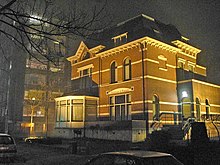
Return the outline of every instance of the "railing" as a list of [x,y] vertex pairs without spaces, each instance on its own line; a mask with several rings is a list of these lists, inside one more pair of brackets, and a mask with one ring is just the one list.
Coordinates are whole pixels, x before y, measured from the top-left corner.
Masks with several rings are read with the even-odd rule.
[[220,126],[219,129],[217,125],[220,124],[220,123],[212,121],[205,121],[207,130],[207,133],[210,140],[216,140],[217,137],[220,142],[220,134],[219,132]]
[[158,130],[160,128],[164,125],[169,124],[171,124],[171,120],[172,122],[173,120],[174,124],[179,122],[180,121],[179,119],[179,115],[181,115],[181,113],[175,112],[162,112],[158,115],[160,116],[156,115],[154,115],[153,118],[153,123],[151,124],[151,128],[154,130]]
[[195,118],[188,118],[185,122],[185,123],[182,128],[183,134],[183,136],[185,140],[189,140],[190,135],[191,131],[190,133],[192,123],[195,122]]
[[218,137],[219,142],[220,140],[220,134],[219,129],[220,131],[220,126],[219,127],[217,125],[219,124],[220,125],[220,118],[220,114],[203,114],[201,117],[201,121],[202,119],[205,123],[206,121],[207,133],[209,138],[211,139],[217,137]]
[[201,120],[206,121],[206,120],[213,121],[220,121],[220,114],[205,114],[201,115]]

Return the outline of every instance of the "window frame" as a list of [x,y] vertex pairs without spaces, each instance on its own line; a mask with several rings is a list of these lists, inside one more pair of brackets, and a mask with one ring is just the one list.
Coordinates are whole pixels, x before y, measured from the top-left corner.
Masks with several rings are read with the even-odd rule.
[[131,59],[128,57],[124,59],[123,66],[123,80],[126,81],[131,80],[132,75],[131,74],[132,69],[130,68],[132,67],[131,64]]
[[[109,98],[109,108],[110,120],[115,121],[124,121],[131,120],[131,94],[127,93],[125,94],[123,94],[111,96]],[[119,103],[118,104],[116,99],[122,96],[123,96],[124,96],[124,102]],[[118,114],[117,116],[117,112],[119,112]],[[118,108],[120,109],[117,109]]]
[[117,80],[118,75],[117,70],[117,65],[116,61],[113,61],[110,66],[110,83],[117,83],[118,79]]

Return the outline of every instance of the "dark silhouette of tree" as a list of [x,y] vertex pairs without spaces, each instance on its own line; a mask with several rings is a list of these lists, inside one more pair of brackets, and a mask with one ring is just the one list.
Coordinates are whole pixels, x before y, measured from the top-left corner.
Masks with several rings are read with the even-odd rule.
[[[65,43],[66,37],[73,38],[73,36],[85,37],[95,32],[100,29],[102,29],[105,25],[99,22],[107,15],[103,14],[105,5],[104,5],[98,9],[94,7],[93,11],[86,12],[78,9],[74,3],[74,1],[66,0],[59,1],[45,0],[1,0],[0,5],[0,37],[3,38],[6,45],[14,43],[15,44],[26,51],[30,56],[35,58],[39,60],[42,56],[51,61],[57,56],[59,57],[63,55],[62,50],[66,47]],[[4,49],[4,46],[0,45],[0,49]],[[39,55],[41,56],[39,59]]]

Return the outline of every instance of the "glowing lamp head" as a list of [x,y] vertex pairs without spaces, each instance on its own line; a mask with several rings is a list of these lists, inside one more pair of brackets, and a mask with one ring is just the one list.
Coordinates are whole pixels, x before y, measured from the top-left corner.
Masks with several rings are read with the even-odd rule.
[[182,98],[187,97],[188,97],[188,93],[186,91],[182,91]]

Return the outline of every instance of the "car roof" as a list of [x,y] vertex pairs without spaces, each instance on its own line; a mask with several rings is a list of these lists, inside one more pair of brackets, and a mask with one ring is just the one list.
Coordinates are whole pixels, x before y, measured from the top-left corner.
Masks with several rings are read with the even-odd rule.
[[0,136],[11,136],[8,134],[4,133],[0,133]]
[[130,150],[126,151],[122,151],[114,152],[109,152],[101,154],[102,155],[124,155],[137,157],[144,158],[157,157],[172,156],[171,154],[159,152],[154,151],[150,151],[136,150]]

